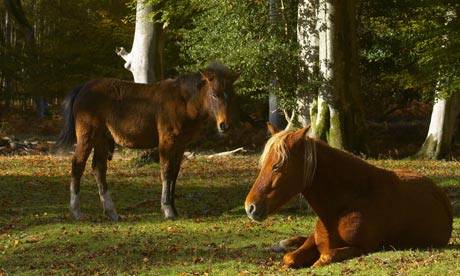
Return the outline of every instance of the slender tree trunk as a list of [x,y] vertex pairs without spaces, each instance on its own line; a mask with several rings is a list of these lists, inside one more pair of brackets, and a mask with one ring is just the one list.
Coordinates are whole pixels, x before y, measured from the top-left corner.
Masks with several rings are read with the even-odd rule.
[[[361,99],[360,83],[359,60],[357,42],[355,6],[355,1],[341,1],[335,0],[337,13],[336,17],[337,23],[337,27],[335,35],[337,40],[334,49],[336,60],[334,64],[336,75],[334,86],[336,96],[339,103],[340,120],[342,129],[340,133],[343,147],[348,150],[356,152],[367,152],[365,141],[365,134],[366,130],[363,109],[363,105]],[[331,114],[331,122],[334,118]]]
[[460,111],[460,97],[459,93],[456,93],[447,98],[440,98],[435,101],[432,112],[430,124],[427,136],[421,148],[416,155],[417,158],[439,160],[443,159],[450,160],[452,156],[451,146],[455,128],[458,123],[458,119]]
[[[287,124],[284,114],[279,108],[278,96],[276,96],[276,92],[279,88],[278,79],[277,81],[276,72],[273,72],[272,80],[270,85],[269,98],[269,122],[278,129],[284,129]],[[270,23],[272,31],[272,35],[275,37],[281,37],[280,31],[280,0],[269,0],[269,13]]]
[[[4,96],[5,101],[4,105],[6,109],[10,109],[12,106],[11,102],[14,92],[13,81],[11,77],[8,73],[3,72],[2,81],[1,85],[3,86]],[[7,50],[12,48],[12,44],[11,33],[12,32],[10,16],[9,17],[8,11],[5,15],[4,36],[5,34],[4,41],[5,49],[4,47],[5,54]]]
[[123,47],[116,48],[116,53],[122,57],[126,62],[124,67],[132,72],[135,82],[142,83],[152,83],[164,78],[164,74],[163,70],[164,66],[163,56],[165,40],[165,34],[162,23],[155,22],[151,17],[154,11],[154,7],[145,0],[138,0],[136,8],[136,19],[134,39],[131,51],[129,54]]
[[333,80],[334,72],[332,66],[334,62],[333,48],[335,43],[334,39],[334,33],[335,27],[333,24],[332,18],[334,15],[334,7],[328,0],[319,0],[318,16],[319,34],[319,70],[322,80],[322,84],[319,91],[317,101],[315,125],[313,129],[315,136],[325,141],[328,141],[329,133],[331,127],[330,124],[330,105],[333,101],[334,97],[333,92]]
[[301,64],[300,71],[301,77],[307,84],[309,88],[308,89],[304,89],[298,94],[297,105],[297,109],[299,113],[298,120],[304,127],[308,125],[315,125],[312,121],[312,113],[313,99],[318,95],[318,90],[314,84],[318,77],[319,45],[319,41],[317,25],[318,19],[318,10],[319,0],[300,0],[298,6],[297,38],[300,48],[300,54]]

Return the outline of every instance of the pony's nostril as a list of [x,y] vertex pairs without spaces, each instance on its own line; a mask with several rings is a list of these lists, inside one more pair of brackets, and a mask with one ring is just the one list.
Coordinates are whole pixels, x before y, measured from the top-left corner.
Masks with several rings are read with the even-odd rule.
[[253,204],[251,204],[248,209],[249,214],[254,214],[255,210],[256,210],[256,206]]
[[228,128],[228,126],[225,122],[221,122],[219,125],[219,126],[222,131],[226,131]]

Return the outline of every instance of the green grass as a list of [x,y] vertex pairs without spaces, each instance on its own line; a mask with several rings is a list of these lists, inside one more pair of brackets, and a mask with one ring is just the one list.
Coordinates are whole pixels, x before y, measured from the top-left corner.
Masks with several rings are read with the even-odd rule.
[[442,249],[397,251],[389,249],[325,267],[310,269],[292,270],[281,266],[282,255],[269,252],[269,247],[285,238],[297,235],[306,235],[313,230],[316,219],[314,215],[299,198],[265,221],[261,223],[252,222],[246,217],[243,206],[245,197],[257,174],[257,156],[239,156],[211,159],[201,157],[183,164],[178,182],[176,204],[181,218],[175,221],[164,221],[160,206],[161,184],[159,177],[159,166],[154,164],[138,168],[127,158],[116,155],[115,160],[109,163],[108,177],[114,202],[123,221],[113,223],[103,216],[94,179],[88,169],[82,181],[82,210],[87,220],[74,222],[67,209],[69,198],[68,186],[70,170],[70,158],[48,156],[0,157],[0,275],[50,275],[89,274],[147,275],[457,275],[460,271],[460,247],[459,224],[460,171],[458,162],[402,161],[389,160],[371,161],[376,165],[388,168],[406,168],[429,176],[448,191],[453,202],[455,214],[454,231],[449,246]]

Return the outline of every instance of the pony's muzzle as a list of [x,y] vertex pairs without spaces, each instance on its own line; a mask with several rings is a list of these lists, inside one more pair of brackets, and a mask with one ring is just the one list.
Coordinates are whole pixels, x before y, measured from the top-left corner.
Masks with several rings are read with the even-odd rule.
[[263,221],[266,217],[265,212],[264,210],[266,209],[261,206],[257,207],[257,205],[253,203],[249,204],[245,204],[245,209],[247,214],[250,219],[257,221]]
[[223,133],[227,131],[229,129],[229,125],[225,122],[220,122],[218,126],[219,132]]

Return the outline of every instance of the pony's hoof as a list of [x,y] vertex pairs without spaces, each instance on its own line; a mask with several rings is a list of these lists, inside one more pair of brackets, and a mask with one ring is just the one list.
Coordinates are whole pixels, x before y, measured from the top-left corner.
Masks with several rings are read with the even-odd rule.
[[121,221],[121,217],[118,214],[114,213],[106,213],[107,216],[113,221]]
[[177,219],[176,218],[175,216],[165,216],[165,220],[173,221]]
[[75,221],[80,221],[84,219],[84,216],[82,212],[78,210],[70,210],[72,214]]
[[279,245],[277,245],[270,247],[270,252],[279,253],[286,253],[286,249],[282,246],[278,244]]
[[168,206],[163,206],[162,211],[163,209],[165,219],[168,220],[175,220],[177,216],[177,212],[174,207]]

